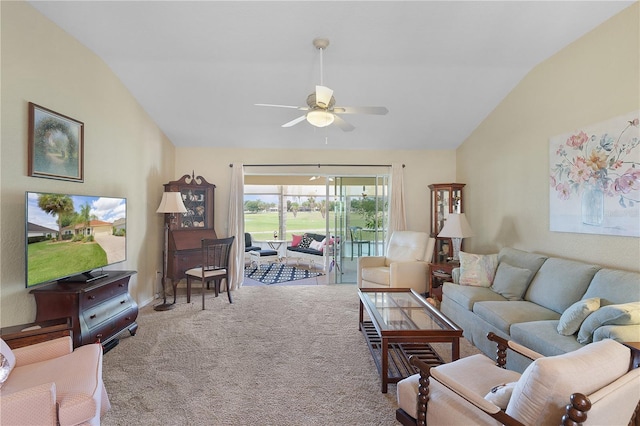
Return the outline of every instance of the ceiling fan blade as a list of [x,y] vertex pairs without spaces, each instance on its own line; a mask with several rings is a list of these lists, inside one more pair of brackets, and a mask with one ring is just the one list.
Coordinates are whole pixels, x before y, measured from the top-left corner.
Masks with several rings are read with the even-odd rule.
[[285,105],[269,104],[253,104],[256,106],[275,107],[281,108],[285,108],[301,110],[306,110],[310,109],[308,107],[294,106]]
[[303,115],[282,125],[281,127],[291,127],[299,123],[300,122],[305,120],[306,116],[307,115]]
[[388,109],[385,107],[363,106],[358,107],[334,107],[332,111],[336,113],[349,114],[366,114],[381,115],[385,115],[388,113]]
[[324,109],[328,107],[330,102],[333,95],[333,90],[325,86],[316,85],[316,105]]
[[340,117],[338,115],[334,114],[335,119],[333,124],[334,124],[344,131],[347,132],[354,131],[355,127]]

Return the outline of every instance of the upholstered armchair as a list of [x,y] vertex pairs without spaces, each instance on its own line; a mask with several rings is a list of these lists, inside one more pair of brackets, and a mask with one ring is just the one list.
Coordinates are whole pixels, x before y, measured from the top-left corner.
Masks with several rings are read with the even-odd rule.
[[[435,367],[431,367],[412,356],[411,363],[419,368],[420,373],[400,381],[397,386],[399,408],[395,416],[404,426],[413,425],[542,425],[551,424],[574,425],[628,425],[637,416],[640,397],[640,369],[629,361],[633,360],[630,348],[613,340],[607,339],[587,345],[575,351],[552,357],[544,357],[522,346],[489,333],[489,339],[498,342],[498,363],[483,355],[475,355]],[[522,374],[504,369],[508,348],[534,360]]]
[[71,338],[66,336],[60,338],[11,350],[4,341],[0,339],[0,359],[4,365],[0,371],[0,379],[5,379],[0,388],[0,421],[1,425],[99,425],[101,415],[111,408],[102,377],[102,360],[103,350],[101,344],[91,344],[79,347],[74,352]]
[[398,287],[411,288],[421,294],[427,292],[428,265],[433,255],[435,240],[425,232],[407,231],[394,231],[390,239],[386,256],[364,256],[358,258],[357,276],[358,288],[381,288]]

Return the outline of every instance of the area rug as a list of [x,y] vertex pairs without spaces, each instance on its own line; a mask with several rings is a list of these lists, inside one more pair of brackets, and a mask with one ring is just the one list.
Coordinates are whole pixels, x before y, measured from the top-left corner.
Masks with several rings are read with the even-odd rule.
[[275,263],[271,263],[267,265],[262,265],[258,268],[252,266],[245,268],[245,277],[258,281],[267,285],[316,277],[324,274],[321,273],[282,264]]

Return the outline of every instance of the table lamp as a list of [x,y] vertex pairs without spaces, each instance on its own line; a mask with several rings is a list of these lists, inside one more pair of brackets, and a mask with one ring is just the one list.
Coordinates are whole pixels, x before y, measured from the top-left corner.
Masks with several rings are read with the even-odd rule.
[[464,238],[473,236],[474,234],[468,222],[464,213],[451,213],[446,219],[443,227],[438,236],[439,237],[451,238],[453,246],[454,252],[452,260],[455,262],[459,262],[459,255],[462,239]]
[[154,310],[159,311],[163,311],[173,309],[175,306],[175,297],[174,299],[174,303],[167,303],[166,292],[166,287],[168,263],[168,240],[169,222],[173,222],[176,218],[175,213],[186,213],[187,210],[182,200],[181,192],[164,192],[159,206],[156,213],[170,214],[169,221],[165,220],[164,227],[164,240],[163,263],[162,288],[163,290],[163,303],[159,305],[154,306]]

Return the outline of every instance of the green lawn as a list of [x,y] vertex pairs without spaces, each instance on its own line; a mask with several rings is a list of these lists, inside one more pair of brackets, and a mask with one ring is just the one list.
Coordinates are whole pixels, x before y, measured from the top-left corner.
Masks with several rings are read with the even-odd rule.
[[99,244],[95,243],[42,241],[38,243],[28,244],[28,285],[32,285],[38,283],[69,275],[83,271],[87,271],[107,264],[107,257],[105,252]]
[[[286,223],[286,239],[291,239],[292,234],[301,234],[305,232],[314,232],[323,233],[326,228],[326,220],[318,210],[314,212],[298,212],[295,218],[292,212],[287,212]],[[273,232],[278,230],[278,212],[269,212],[267,213],[245,214],[245,231],[251,233],[254,240],[264,240],[273,238]],[[350,215],[350,226],[364,226],[364,220],[360,215]],[[334,227],[334,213],[329,213],[330,227]]]

